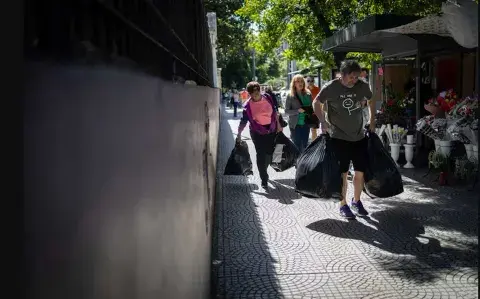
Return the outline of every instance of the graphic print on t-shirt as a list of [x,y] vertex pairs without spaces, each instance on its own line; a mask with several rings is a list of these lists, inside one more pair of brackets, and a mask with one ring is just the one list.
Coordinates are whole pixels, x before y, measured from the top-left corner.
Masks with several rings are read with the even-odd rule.
[[[366,100],[358,101],[356,101],[357,94],[355,93],[346,93],[348,94],[343,94],[338,97],[342,100],[342,107],[346,109],[349,113],[351,116],[351,112],[355,110],[360,109],[364,107],[366,103]],[[355,99],[355,101],[353,100],[351,99]]]

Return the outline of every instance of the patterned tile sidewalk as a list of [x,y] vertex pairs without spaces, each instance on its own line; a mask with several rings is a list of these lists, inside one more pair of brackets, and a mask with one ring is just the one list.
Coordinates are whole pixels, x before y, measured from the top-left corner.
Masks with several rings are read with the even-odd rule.
[[224,167],[233,146],[239,119],[233,119],[231,110],[224,112],[220,131],[220,154],[217,177],[218,186],[213,257],[213,275],[216,298],[433,298],[478,298],[478,194],[465,191],[424,185],[408,177],[404,177],[406,192],[394,198],[373,200],[362,197],[371,217],[348,221],[341,219],[338,214],[338,207],[336,201],[304,198],[295,193],[293,189],[295,172],[294,168],[279,174],[270,168],[271,188],[269,194],[262,191],[255,163],[255,152],[247,131],[243,134],[249,145],[255,173],[251,178],[223,176]]

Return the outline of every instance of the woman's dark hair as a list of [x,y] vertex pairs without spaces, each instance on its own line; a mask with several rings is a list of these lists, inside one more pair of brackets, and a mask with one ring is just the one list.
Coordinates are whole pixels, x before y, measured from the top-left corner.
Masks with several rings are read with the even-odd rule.
[[258,82],[252,81],[248,83],[246,88],[248,93],[252,93],[256,90],[260,91],[260,84]]
[[346,60],[342,62],[340,68],[340,73],[341,71],[342,75],[346,75],[350,74],[354,72],[361,72],[362,70],[362,69],[356,60]]

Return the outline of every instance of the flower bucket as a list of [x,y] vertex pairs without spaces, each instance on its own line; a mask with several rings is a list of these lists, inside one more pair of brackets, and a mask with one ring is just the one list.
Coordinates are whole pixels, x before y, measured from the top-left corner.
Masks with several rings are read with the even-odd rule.
[[471,144],[464,144],[467,157],[467,159],[471,161],[473,156],[473,145]]
[[397,160],[399,159],[400,151],[400,144],[396,143],[390,143],[391,155],[392,158],[395,162],[398,167],[398,165]]
[[436,139],[434,140],[435,146],[435,151],[440,152],[440,140]]
[[446,157],[450,156],[451,151],[452,147],[452,141],[440,141],[440,152]]

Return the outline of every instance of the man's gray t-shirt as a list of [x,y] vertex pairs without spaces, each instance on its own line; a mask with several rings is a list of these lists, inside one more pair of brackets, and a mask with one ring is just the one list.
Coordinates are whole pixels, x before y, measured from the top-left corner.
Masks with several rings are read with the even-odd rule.
[[324,108],[326,120],[330,125],[331,131],[331,137],[348,141],[358,141],[364,138],[364,132],[363,109],[366,105],[368,100],[372,99],[372,93],[368,84],[360,80],[351,88],[344,86],[339,79],[334,79],[324,85],[319,94],[317,95],[316,100],[324,104]]

